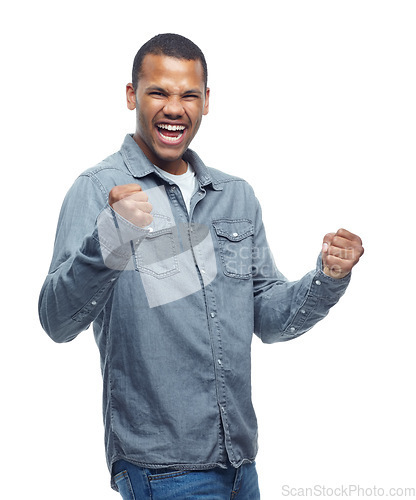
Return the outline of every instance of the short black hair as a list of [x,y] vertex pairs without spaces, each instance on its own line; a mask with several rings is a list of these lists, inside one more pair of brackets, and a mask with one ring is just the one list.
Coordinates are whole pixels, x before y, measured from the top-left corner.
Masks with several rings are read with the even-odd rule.
[[179,59],[192,60],[198,60],[202,63],[205,91],[207,88],[207,78],[208,80],[207,64],[204,55],[197,45],[185,37],[177,34],[169,33],[155,35],[141,47],[137,53],[134,60],[132,72],[132,82],[135,93],[136,91],[144,57],[148,54],[163,55]]

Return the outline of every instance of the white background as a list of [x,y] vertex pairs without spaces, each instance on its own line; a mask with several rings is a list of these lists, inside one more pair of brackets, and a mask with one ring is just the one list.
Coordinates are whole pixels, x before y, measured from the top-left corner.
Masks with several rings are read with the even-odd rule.
[[253,341],[253,396],[260,426],[260,451],[257,460],[263,500],[282,499],[285,485],[297,493],[300,487],[358,485],[364,488],[416,487],[414,280],[415,225],[414,194],[416,91],[415,53],[416,41],[416,9],[414,1],[329,0],[176,2],[170,1],[20,1],[1,9],[1,186],[3,213],[1,254],[3,286],[1,338],[1,499],[117,499],[110,487],[104,455],[99,356],[90,330],[65,346],[54,344],[41,329],[37,316],[37,297],[49,265],[58,214],[63,197],[78,174],[119,149],[126,133],[134,131],[134,114],[126,109],[124,92],[136,51],[149,37],[162,32],[178,32],[198,43],[208,60],[211,107],[192,146],[209,165],[243,177],[252,184],[262,204],[269,241],[280,270],[293,280],[313,268],[324,234],[342,226],[362,236],[366,250],[346,294],[327,319],[297,341],[269,346]]

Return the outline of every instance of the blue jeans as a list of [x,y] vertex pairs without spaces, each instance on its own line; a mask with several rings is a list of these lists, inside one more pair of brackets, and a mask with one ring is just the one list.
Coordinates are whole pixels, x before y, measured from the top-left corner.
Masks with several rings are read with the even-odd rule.
[[259,500],[260,496],[257,473],[255,463],[242,465],[237,470],[230,465],[227,469],[218,468],[201,471],[158,469],[152,469],[142,468],[125,461],[121,460],[114,464],[113,470],[115,482],[123,499],[128,500],[197,500],[201,499],[210,500]]

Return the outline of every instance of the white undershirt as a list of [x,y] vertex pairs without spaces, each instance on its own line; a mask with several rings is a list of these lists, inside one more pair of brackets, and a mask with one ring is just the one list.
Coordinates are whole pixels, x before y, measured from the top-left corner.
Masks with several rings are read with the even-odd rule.
[[156,166],[155,167],[161,174],[161,175],[175,183],[180,189],[186,205],[189,214],[190,211],[190,202],[191,198],[197,189],[198,185],[196,176],[195,172],[190,164],[188,162],[187,170],[184,174],[178,175],[171,174],[163,170]]

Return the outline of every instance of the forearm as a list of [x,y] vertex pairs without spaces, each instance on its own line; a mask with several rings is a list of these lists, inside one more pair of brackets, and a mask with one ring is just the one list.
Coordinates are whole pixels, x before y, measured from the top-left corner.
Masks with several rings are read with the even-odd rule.
[[350,275],[340,279],[335,279],[328,276],[322,271],[320,256],[316,270],[309,273],[300,280],[295,282],[283,281],[277,282],[256,299],[256,334],[266,343],[271,343],[289,340],[298,337],[310,329],[327,315],[329,311],[339,300],[346,290],[350,279]]
[[100,245],[95,236],[88,236],[84,241],[79,251],[78,251],[47,276],[40,294],[39,305],[39,315],[42,326],[48,335],[56,342],[67,342],[75,338],[81,331],[85,330],[98,315],[108,299],[120,271],[105,265],[101,256]]
[[[59,234],[56,244],[57,251],[49,273],[42,288],[39,301],[39,314],[42,327],[55,342],[66,342],[72,340],[82,331],[86,329],[102,310],[111,294],[115,283],[121,272],[125,270],[131,260],[132,254],[136,248],[147,234],[147,230],[135,226],[116,214],[108,205],[99,215],[92,235],[85,237],[77,249],[67,251],[67,247],[74,248],[74,244],[70,243],[71,233]],[[65,226],[64,220],[60,223]]]

